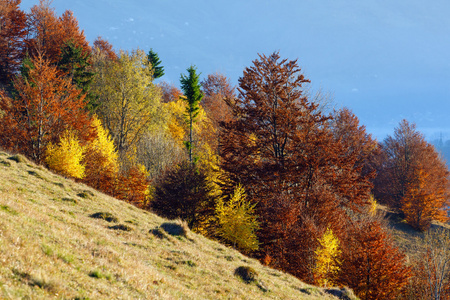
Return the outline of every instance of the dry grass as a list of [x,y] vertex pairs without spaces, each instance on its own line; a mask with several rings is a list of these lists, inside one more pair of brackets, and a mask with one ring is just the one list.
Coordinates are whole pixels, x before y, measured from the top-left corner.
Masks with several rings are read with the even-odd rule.
[[[22,156],[13,157],[0,151],[0,299],[213,299],[338,299],[319,288],[305,284],[291,276],[263,266],[258,262],[222,245],[190,232],[185,224],[166,220],[95,191],[88,187],[60,177],[28,161]],[[248,283],[233,274],[240,266],[251,267],[257,274],[257,280]],[[106,213],[104,218],[91,217],[96,213]],[[116,223],[105,220],[109,215]]]
[[[421,254],[426,251],[427,246],[428,246],[424,240],[427,231],[421,232],[416,230],[399,217],[399,214],[393,211],[386,206],[380,205],[379,209],[382,213],[386,215],[390,229],[392,235],[397,246],[408,256],[410,260],[418,259]],[[440,222],[436,221],[432,221],[431,227],[428,231],[433,231],[441,229],[450,230],[450,225]]]

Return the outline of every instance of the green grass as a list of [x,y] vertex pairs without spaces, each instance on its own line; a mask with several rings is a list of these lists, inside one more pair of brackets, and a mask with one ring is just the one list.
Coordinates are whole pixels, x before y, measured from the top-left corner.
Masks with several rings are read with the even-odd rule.
[[[34,165],[21,155],[13,156],[0,152],[0,157],[7,159],[11,166],[0,165],[0,246],[0,299],[338,299],[322,289],[308,285],[291,276],[264,266],[234,250],[193,233],[181,221],[169,221],[98,192],[86,186],[58,176],[38,166]],[[251,268],[258,275],[255,282],[247,283],[235,274],[235,270],[241,266]],[[98,218],[92,216],[98,212]]]

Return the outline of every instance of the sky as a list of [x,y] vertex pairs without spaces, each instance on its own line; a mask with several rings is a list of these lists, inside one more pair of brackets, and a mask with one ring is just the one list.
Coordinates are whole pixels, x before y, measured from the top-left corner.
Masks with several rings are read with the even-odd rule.
[[[59,16],[66,10],[72,10],[88,40],[92,43],[98,35],[104,37],[117,49],[130,50],[140,48],[147,52],[152,48],[160,56],[166,75],[161,79],[179,85],[179,77],[191,65],[196,65],[203,78],[218,71],[230,78],[235,85],[245,68],[251,65],[260,53],[269,55],[277,50],[282,58],[298,59],[298,63],[307,78],[311,80],[309,89],[331,95],[337,108],[348,107],[356,114],[369,133],[379,140],[385,139],[404,118],[417,124],[417,128],[430,140],[441,136],[450,140],[450,123],[447,115],[450,110],[450,10],[450,1],[446,0],[259,0],[108,0],[54,0],[52,4]],[[22,9],[28,12],[39,0],[22,0]]]

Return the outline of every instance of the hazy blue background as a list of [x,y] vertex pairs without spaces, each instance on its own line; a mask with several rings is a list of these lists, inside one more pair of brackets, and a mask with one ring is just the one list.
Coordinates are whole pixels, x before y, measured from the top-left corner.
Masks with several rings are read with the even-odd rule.
[[[178,85],[180,75],[190,64],[195,64],[203,76],[219,71],[226,75],[236,84],[244,68],[257,58],[257,53],[269,54],[278,50],[283,58],[296,59],[309,79],[313,90],[321,89],[332,94],[337,105],[349,107],[358,116],[369,132],[380,140],[392,132],[402,118],[416,123],[419,129],[431,140],[438,138],[450,139],[450,126],[447,115],[450,109],[450,1],[446,0],[353,0],[227,0],[140,0],[54,0],[52,5],[60,16],[67,9],[72,10],[90,42],[100,35],[110,41],[116,49],[132,50],[139,47],[147,52],[151,47],[159,54],[166,73],[163,79]],[[22,0],[22,8],[27,12],[38,0]]]

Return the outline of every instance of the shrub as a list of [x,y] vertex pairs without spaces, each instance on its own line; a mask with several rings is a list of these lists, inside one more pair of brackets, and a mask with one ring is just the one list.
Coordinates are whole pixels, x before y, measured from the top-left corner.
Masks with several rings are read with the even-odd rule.
[[107,228],[114,230],[128,231],[132,231],[134,229],[129,226],[123,224],[119,224],[117,225],[110,226]]
[[239,277],[247,283],[250,283],[256,281],[258,275],[256,271],[252,268],[248,266],[241,266],[237,268],[236,267],[234,274]]
[[202,225],[207,220],[214,215],[215,198],[211,194],[211,189],[209,185],[205,174],[190,163],[188,162],[183,162],[160,178],[156,184],[154,200],[150,204],[151,209],[158,214],[164,217],[171,219],[179,218],[187,222],[188,226],[194,230]]
[[254,213],[254,205],[250,204],[246,199],[245,189],[240,185],[238,185],[235,190],[229,202],[225,204],[223,199],[220,199],[216,207],[217,220],[219,225],[217,231],[218,235],[226,241],[232,244],[236,248],[243,250],[244,252],[258,250],[258,241],[255,232],[259,229],[259,224]]
[[168,234],[175,236],[180,236],[187,237],[189,229],[186,223],[187,222],[181,222],[177,223],[171,222],[162,223],[160,227],[165,230]]
[[110,213],[106,212],[99,212],[91,215],[89,216],[92,218],[102,219],[107,221],[108,222],[118,222],[118,218],[114,216]]
[[80,179],[84,177],[85,171],[85,167],[81,162],[84,156],[85,147],[81,146],[75,133],[71,131],[65,131],[61,137],[58,145],[54,145],[50,142],[46,149],[46,156],[45,161],[49,168],[63,175]]

